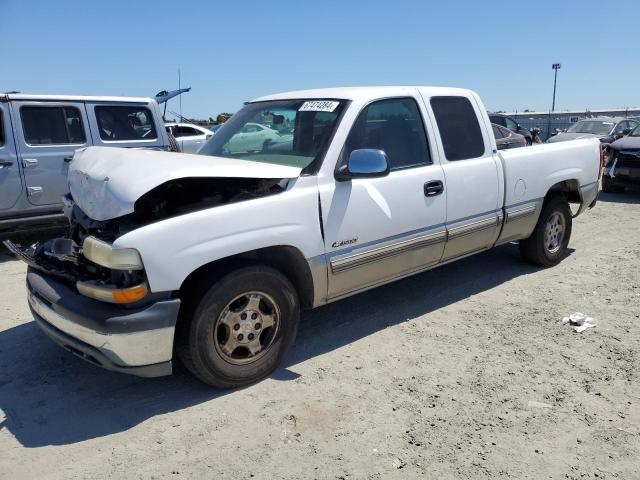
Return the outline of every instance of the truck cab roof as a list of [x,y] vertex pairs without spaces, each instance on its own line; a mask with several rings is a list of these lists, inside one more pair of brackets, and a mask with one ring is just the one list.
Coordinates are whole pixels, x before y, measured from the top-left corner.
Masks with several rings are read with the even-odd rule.
[[19,93],[0,93],[0,101],[8,102],[9,101],[31,101],[74,102],[93,102],[97,103],[101,102],[118,103],[135,103],[146,104],[155,100],[149,97],[135,97],[113,96],[70,95],[46,94],[31,94]]
[[433,95],[466,95],[474,93],[471,90],[459,88],[427,86],[363,86],[359,87],[341,87],[293,91],[264,96],[253,100],[251,103],[261,101],[283,100],[311,98],[318,99],[337,99],[366,101],[388,97],[393,97],[413,94],[418,89]]

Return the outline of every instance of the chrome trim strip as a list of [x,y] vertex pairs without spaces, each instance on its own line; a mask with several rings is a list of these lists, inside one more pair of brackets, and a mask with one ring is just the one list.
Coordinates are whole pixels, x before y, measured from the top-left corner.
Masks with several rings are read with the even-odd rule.
[[529,205],[524,207],[513,210],[507,210],[506,214],[507,216],[506,222],[512,221],[526,216],[532,215],[537,209],[537,204],[532,204],[534,205]]
[[386,246],[380,247],[364,252],[337,258],[331,260],[331,269],[333,274],[340,273],[369,263],[400,254],[416,249],[445,242],[447,237],[447,232],[443,229],[442,231],[431,233],[394,243]]
[[490,228],[494,228],[499,224],[497,215],[493,216],[495,217],[482,220],[469,223],[459,226],[448,229],[448,239],[452,239],[456,238],[481,231]]

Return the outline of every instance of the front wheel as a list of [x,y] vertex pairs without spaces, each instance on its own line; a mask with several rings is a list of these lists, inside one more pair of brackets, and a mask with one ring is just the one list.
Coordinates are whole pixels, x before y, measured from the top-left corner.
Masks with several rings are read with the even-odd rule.
[[557,265],[565,255],[570,238],[572,227],[572,215],[567,201],[562,197],[556,196],[548,200],[545,204],[532,235],[528,238],[519,242],[520,252],[523,258],[531,263],[545,267]]
[[188,301],[178,338],[177,349],[179,357],[188,369],[203,382],[219,388],[230,388],[254,382],[265,377],[277,367],[296,335],[300,311],[297,293],[289,280],[277,270],[264,266],[247,266],[231,272],[214,283],[199,301]]

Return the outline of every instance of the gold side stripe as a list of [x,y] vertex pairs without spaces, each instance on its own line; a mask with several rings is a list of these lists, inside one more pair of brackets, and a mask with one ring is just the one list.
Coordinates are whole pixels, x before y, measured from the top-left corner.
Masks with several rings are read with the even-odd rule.
[[338,273],[367,264],[371,262],[377,261],[412,250],[444,242],[446,239],[446,231],[442,231],[420,236],[375,249],[369,251],[331,260],[331,268],[333,273]]
[[495,228],[498,224],[498,216],[491,218],[471,223],[457,227],[452,228],[448,230],[449,235],[449,239],[455,238],[473,233],[490,228]]
[[515,210],[507,211],[507,222],[526,216],[530,215],[534,213],[538,205],[530,205],[525,207],[521,208]]

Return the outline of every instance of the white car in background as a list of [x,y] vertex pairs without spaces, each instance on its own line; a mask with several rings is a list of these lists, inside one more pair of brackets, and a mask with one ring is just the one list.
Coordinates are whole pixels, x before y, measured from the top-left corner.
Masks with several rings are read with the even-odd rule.
[[276,130],[267,126],[257,123],[248,122],[237,133],[232,136],[226,146],[226,150],[230,153],[250,152],[266,150],[272,145],[279,143],[283,141],[283,136]]
[[167,132],[172,134],[176,139],[180,148],[180,151],[186,153],[196,153],[200,148],[214,133],[207,128],[192,124],[184,123],[166,123],[165,126]]

